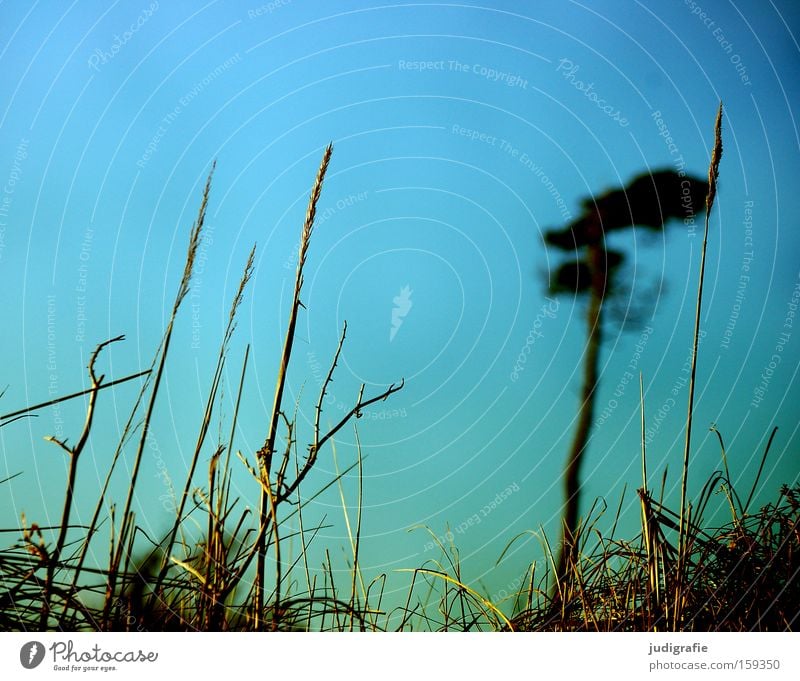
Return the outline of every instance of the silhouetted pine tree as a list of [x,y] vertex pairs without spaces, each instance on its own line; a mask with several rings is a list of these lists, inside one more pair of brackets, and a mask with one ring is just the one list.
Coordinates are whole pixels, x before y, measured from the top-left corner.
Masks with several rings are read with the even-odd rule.
[[703,180],[667,169],[641,174],[625,187],[582,200],[582,215],[563,228],[545,231],[545,240],[548,245],[569,253],[573,256],[557,268],[550,280],[550,291],[555,294],[588,295],[587,342],[578,419],[571,447],[566,461],[564,477],[565,506],[556,578],[564,585],[569,583],[569,577],[577,558],[578,518],[581,464],[587,446],[593,417],[598,376],[599,354],[602,338],[604,301],[616,291],[618,272],[625,259],[624,253],[607,248],[605,236],[610,232],[634,227],[659,232],[671,220],[691,221],[703,209],[708,183]]

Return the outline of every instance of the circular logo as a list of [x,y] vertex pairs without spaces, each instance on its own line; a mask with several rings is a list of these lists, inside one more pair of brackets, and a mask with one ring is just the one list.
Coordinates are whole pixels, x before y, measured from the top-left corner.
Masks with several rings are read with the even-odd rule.
[[20,650],[20,661],[23,667],[27,669],[34,669],[42,662],[45,656],[45,646],[41,643],[37,641],[30,641],[22,646]]

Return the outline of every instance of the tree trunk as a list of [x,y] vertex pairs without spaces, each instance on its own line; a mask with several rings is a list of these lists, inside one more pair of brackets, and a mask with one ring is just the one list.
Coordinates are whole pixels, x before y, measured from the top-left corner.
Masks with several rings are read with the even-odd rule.
[[[562,531],[556,577],[563,587],[570,585],[578,555],[578,533],[580,490],[580,469],[588,443],[593,420],[598,377],[599,353],[602,340],[602,309],[604,295],[606,291],[608,266],[606,249],[601,245],[602,236],[599,220],[593,220],[593,237],[589,241],[587,256],[591,275],[590,297],[587,314],[587,344],[584,359],[584,371],[578,420],[571,447],[566,463],[564,477],[565,501]],[[553,599],[559,598],[558,581],[553,592]]]

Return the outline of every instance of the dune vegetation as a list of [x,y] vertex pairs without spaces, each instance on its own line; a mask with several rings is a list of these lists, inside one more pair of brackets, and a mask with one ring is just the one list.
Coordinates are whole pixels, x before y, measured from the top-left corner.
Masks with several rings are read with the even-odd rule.
[[[549,236],[550,245],[580,249],[582,260],[558,272],[554,285],[587,294],[588,349],[577,430],[564,475],[567,513],[558,543],[543,542],[544,560],[531,561],[514,592],[493,600],[462,575],[458,548],[432,535],[439,557],[406,569],[407,595],[403,605],[385,603],[386,574],[366,575],[361,564],[361,498],[355,499],[355,522],[347,522],[348,578],[343,582],[327,551],[323,571],[310,570],[308,552],[320,528],[304,523],[304,508],[349,472],[363,478],[360,445],[356,462],[318,488],[309,489],[310,473],[321,457],[329,457],[340,429],[356,425],[363,409],[403,389],[403,379],[370,396],[363,387],[337,423],[324,427],[321,412],[348,335],[344,324],[312,413],[305,417],[313,432],[300,432],[296,410],[284,393],[302,301],[305,267],[332,147],[325,149],[311,192],[300,237],[292,299],[281,353],[277,360],[274,400],[260,450],[241,453],[234,439],[248,366],[249,346],[243,355],[235,409],[226,422],[227,438],[215,437],[211,424],[218,415],[223,368],[233,360],[229,348],[254,266],[255,246],[246,262],[222,338],[186,479],[177,490],[174,517],[164,537],[148,538],[132,510],[142,461],[156,412],[163,404],[162,378],[172,355],[171,340],[191,285],[212,187],[212,166],[189,237],[184,269],[164,334],[147,371],[109,381],[96,368],[104,350],[121,336],[97,344],[88,364],[90,389],[0,416],[3,429],[61,401],[85,399],[85,421],[73,445],[65,439],[49,438],[69,462],[58,526],[43,526],[23,515],[19,526],[3,530],[0,551],[0,630],[9,631],[386,631],[707,631],[794,630],[800,607],[800,486],[781,488],[772,502],[758,509],[752,504],[770,447],[760,453],[761,467],[751,489],[735,490],[720,432],[720,469],[709,477],[697,498],[688,499],[693,409],[709,220],[716,199],[722,147],[722,109],[720,105],[707,182],[695,182],[704,195],[705,226],[698,285],[684,457],[680,465],[682,498],[676,509],[664,502],[665,472],[660,490],[649,487],[644,430],[646,404],[641,399],[643,484],[638,493],[638,535],[617,537],[618,517],[598,501],[580,517],[580,464],[593,414],[602,314],[618,254],[604,250],[600,220],[590,220]],[[136,379],[142,383],[87,525],[74,523],[74,494],[98,404],[115,385]],[[607,228],[665,223],[660,204],[637,207],[631,220]],[[109,480],[123,460],[132,472],[123,502],[109,498]],[[230,491],[235,466],[251,480],[253,514]],[[709,501],[718,492],[727,500],[731,517],[722,524],[709,517]],[[0,492],[15,481],[0,481]],[[286,552],[288,541],[301,551]]]

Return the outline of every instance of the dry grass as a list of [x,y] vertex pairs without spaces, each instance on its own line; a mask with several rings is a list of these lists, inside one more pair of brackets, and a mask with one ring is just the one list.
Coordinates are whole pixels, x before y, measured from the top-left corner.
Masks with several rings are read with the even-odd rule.
[[[262,504],[256,520],[231,495],[233,441],[247,368],[249,346],[245,353],[228,443],[208,444],[213,415],[219,410],[222,376],[236,324],[236,315],[253,272],[255,246],[251,252],[230,309],[189,466],[170,529],[160,541],[149,540],[131,510],[175,326],[183,302],[189,292],[210,196],[213,168],[205,184],[196,221],[190,231],[184,269],[168,323],[149,370],[136,375],[145,379],[111,462],[88,527],[70,526],[78,461],[91,432],[96,406],[102,389],[135,378],[130,376],[107,384],[95,372],[95,362],[103,347],[123,337],[100,343],[88,363],[92,389],[1,416],[0,427],[7,426],[35,410],[89,392],[85,425],[75,446],[49,438],[66,453],[70,461],[60,525],[46,529],[22,520],[18,542],[0,552],[0,629],[122,630],[137,629],[213,630],[281,628],[324,623],[331,613],[349,613],[350,627],[363,622],[368,599],[361,606],[355,592],[355,566],[349,599],[340,601],[334,585],[332,565],[326,568],[331,582],[320,588],[309,579],[307,595],[282,595],[297,561],[285,566],[280,545],[296,537],[283,533],[288,521],[337,479],[330,481],[323,489],[301,498],[300,487],[328,442],[332,445],[334,436],[366,407],[402,389],[402,382],[366,399],[363,384],[350,410],[327,432],[319,427],[322,405],[345,340],[346,324],[317,404],[314,433],[305,458],[298,456],[294,419],[289,420],[283,394],[301,302],[304,269],[314,229],[316,210],[333,147],[326,147],[311,193],[302,232],[293,302],[277,374],[276,391],[264,445],[256,454],[256,466],[236,452]],[[128,489],[121,515],[106,497],[112,475],[130,442],[136,443]],[[110,529],[107,566],[86,565],[91,546],[96,555],[98,530],[105,523]],[[265,594],[267,552],[274,551],[274,585],[270,594]],[[308,573],[306,550],[318,527],[309,536],[300,523],[301,557]],[[197,474],[203,456],[208,456],[207,484],[197,490]],[[276,455],[279,425],[287,428],[282,451]],[[198,541],[195,530],[200,513],[205,533]]]
[[[161,540],[149,539],[131,511],[142,457],[181,304],[189,291],[211,189],[211,173],[206,183],[197,219],[190,232],[185,266],[169,321],[149,371],[108,382],[94,372],[101,349],[122,337],[101,343],[89,359],[90,389],[0,417],[0,428],[60,400],[89,394],[85,423],[75,446],[51,439],[70,459],[60,524],[43,528],[23,517],[19,527],[1,531],[18,539],[0,551],[0,630],[145,631],[359,630],[506,631],[704,631],[795,630],[800,609],[800,487],[782,487],[776,501],[752,513],[750,508],[775,432],[764,450],[759,474],[744,500],[732,486],[723,440],[719,432],[722,470],[711,475],[693,504],[686,501],[695,372],[708,223],[716,193],[721,153],[721,107],[715,127],[700,275],[680,508],[672,510],[647,487],[647,454],[642,434],[643,487],[638,491],[639,532],[633,537],[616,537],[622,499],[608,531],[600,531],[606,509],[598,502],[582,517],[569,518],[562,550],[557,552],[541,534],[545,561],[531,563],[508,598],[498,599],[478,592],[463,573],[457,546],[444,544],[431,532],[441,556],[409,571],[409,585],[403,605],[386,608],[387,575],[365,576],[361,563],[363,459],[356,429],[357,461],[340,470],[333,438],[367,406],[402,389],[403,381],[368,399],[362,386],[349,411],[325,431],[320,417],[346,338],[346,323],[318,397],[306,453],[298,453],[297,405],[289,409],[283,396],[300,311],[303,276],[332,147],[325,149],[311,193],[302,231],[293,298],[277,372],[275,398],[267,417],[265,443],[251,459],[233,446],[248,367],[249,345],[245,350],[228,439],[209,444],[209,428],[219,408],[223,370],[228,360],[238,312],[253,272],[255,248],[251,251],[230,309],[189,466],[170,527]],[[91,433],[96,406],[105,389],[137,376],[145,379],[118,444],[88,526],[71,525],[78,461]],[[336,570],[326,549],[322,571],[312,570],[308,551],[323,525],[310,525],[304,511],[318,496],[338,484],[350,552],[347,571]],[[121,514],[107,498],[110,477],[131,446],[135,447],[131,477]],[[230,492],[236,465],[248,472],[252,495],[261,502],[256,517]],[[309,475],[323,451],[330,450],[336,474],[319,489],[307,491]],[[722,492],[730,510],[730,521],[715,525],[708,506],[715,492]],[[341,480],[353,470],[359,476],[355,513],[350,513]],[[599,349],[599,307],[606,282],[598,279],[595,306],[590,305],[589,322]],[[106,564],[89,564],[89,555],[98,555],[101,526],[110,537]],[[598,379],[590,367],[582,410],[586,410]],[[291,559],[282,549],[288,541],[301,548]],[[579,437],[570,461],[579,461],[583,448]],[[197,486],[203,460],[207,460],[204,482]],[[640,378],[643,432],[645,407]],[[576,487],[577,477],[568,480],[568,491]]]

